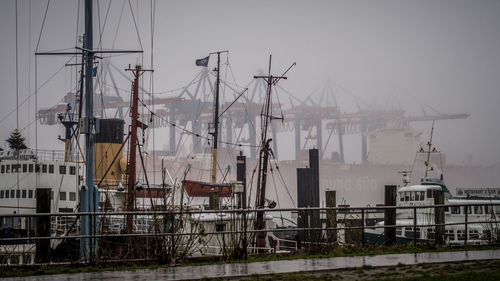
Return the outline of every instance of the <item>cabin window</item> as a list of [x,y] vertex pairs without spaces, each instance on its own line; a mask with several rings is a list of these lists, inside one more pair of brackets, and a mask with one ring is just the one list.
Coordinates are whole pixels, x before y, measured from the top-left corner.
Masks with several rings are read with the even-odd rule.
[[74,192],[69,192],[69,200],[72,201],[76,201],[76,193]]
[[491,207],[487,205],[484,205],[484,208],[485,214],[492,214],[492,210],[493,211]]
[[66,199],[66,192],[61,192],[59,193],[60,195],[60,199],[61,201],[65,201]]
[[451,214],[460,214],[460,209],[462,209],[458,206],[452,206],[451,209]]
[[411,201],[415,201],[415,192],[410,192],[410,199]]
[[410,238],[414,238],[416,234],[417,239],[418,238],[420,237],[420,228],[416,228],[416,233],[414,232],[412,227],[405,227],[405,237]]
[[428,228],[427,231],[427,239],[435,239],[435,232],[433,228]]
[[35,171],[36,169],[36,173],[40,173],[40,164],[36,164]]
[[70,166],[69,174],[71,175],[75,175],[76,173],[76,167],[74,166]]
[[20,197],[21,193],[21,190],[17,189],[19,190],[16,190],[16,198],[20,198],[21,196]]
[[42,164],[42,173],[47,173],[47,165],[46,164]]
[[10,197],[13,198],[15,198],[15,190],[12,189],[11,192],[10,196],[11,195]]
[[10,165],[12,166],[11,171],[12,173],[16,173],[17,169],[16,170],[17,165],[15,164]]
[[6,173],[10,173],[10,165],[6,165]]
[[454,234],[454,230],[445,230],[444,236],[445,238],[445,240],[453,240],[455,239]]
[[27,193],[26,190],[22,190],[22,196],[20,197],[25,198],[27,197]]
[[405,192],[405,201],[410,201],[410,192]]
[[[464,209],[467,210],[467,214],[472,214],[472,206],[464,206]],[[465,212],[464,213],[465,215]]]
[[216,232],[222,232],[226,230],[226,224],[216,224],[215,228]]
[[476,205],[474,207],[473,205],[474,211],[474,213],[477,214],[483,214],[482,206]]
[[415,201],[420,201],[420,192],[415,192]]
[[401,227],[397,227],[396,230],[396,234],[397,236],[401,236],[402,234],[402,228]]
[[28,198],[33,198],[33,190],[29,190],[28,193]]
[[469,239],[479,239],[479,231],[477,230],[469,230]]
[[5,166],[3,165],[1,165],[1,173],[5,173]]
[[23,164],[22,168],[22,172],[25,173],[27,172],[27,164]]
[[59,166],[59,173],[62,174],[66,174],[66,166],[62,165],[64,166]]
[[1,190],[0,193],[0,199],[3,199],[4,197],[4,190]]
[[457,230],[457,239],[460,240],[465,240],[465,231],[463,230]]
[[53,174],[54,172],[54,165],[49,165],[49,173]]
[[28,166],[29,170],[29,173],[32,173],[33,171],[34,165],[33,164],[29,164],[29,168]]
[[444,210],[446,213],[450,213],[448,212],[450,211],[448,206],[446,206],[445,208],[444,206]]
[[5,198],[9,198],[10,197],[9,194],[9,190],[6,190],[5,193]]
[[404,201],[404,193],[403,192],[399,192],[400,200],[400,201]]
[[433,198],[433,190],[431,189],[427,189],[427,198]]
[[420,200],[423,201],[425,200],[425,191],[421,191],[420,194]]

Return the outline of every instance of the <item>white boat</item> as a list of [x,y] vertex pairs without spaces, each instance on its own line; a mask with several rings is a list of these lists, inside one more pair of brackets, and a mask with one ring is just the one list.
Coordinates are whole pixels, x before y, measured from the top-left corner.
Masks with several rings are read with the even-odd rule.
[[15,218],[1,217],[2,215],[11,214],[32,214],[36,213],[36,188],[51,188],[51,212],[72,212],[76,211],[78,199],[78,187],[81,183],[82,164],[72,161],[65,161],[65,152],[53,150],[40,150],[24,149],[26,150],[14,151],[0,151],[0,228],[20,229],[27,231],[31,229],[29,219],[23,218]]
[[[415,206],[434,206],[434,191],[440,191],[444,192],[445,218],[445,226],[444,240],[447,245],[463,245],[466,240],[468,244],[486,244],[499,238],[500,197],[497,197],[497,192],[492,192],[488,189],[473,189],[475,193],[483,196],[471,196],[461,191],[458,197],[452,195],[444,183],[442,173],[438,179],[428,176],[433,169],[430,163],[430,153],[440,153],[432,145],[432,128],[427,152],[422,149],[418,152],[426,154],[427,158],[425,162],[425,175],[417,185],[408,185],[409,181],[407,176],[409,172],[402,172],[404,186],[398,188],[396,197],[397,201],[396,206],[408,207]],[[414,240],[415,235],[418,240],[434,240],[435,228],[431,226],[424,226],[435,224],[435,208],[416,208],[416,219],[417,225],[416,230],[413,229],[414,219],[414,207],[404,209],[397,209],[396,218],[396,243],[406,243]],[[383,227],[365,230],[366,237],[373,242],[383,242]],[[384,226],[383,221],[376,224],[376,226]],[[467,220],[467,227],[464,225]]]

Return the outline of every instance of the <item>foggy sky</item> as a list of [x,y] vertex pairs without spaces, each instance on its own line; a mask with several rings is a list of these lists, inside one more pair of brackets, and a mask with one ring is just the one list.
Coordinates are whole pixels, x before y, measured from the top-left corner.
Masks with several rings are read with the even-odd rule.
[[[343,113],[356,111],[355,101],[343,88],[370,104],[375,103],[383,106],[389,97],[398,98],[404,108],[412,115],[422,114],[420,100],[443,113],[470,113],[467,120],[438,121],[436,125],[436,144],[447,156],[447,163],[490,165],[500,162],[500,109],[500,1],[479,1],[434,0],[426,1],[156,1],[154,43],[154,93],[185,86],[200,71],[193,61],[217,50],[230,50],[229,61],[238,85],[246,85],[259,70],[266,69],[269,54],[273,54],[273,72],[280,75],[293,61],[298,64],[288,75],[289,79],[279,83],[298,97],[304,97],[328,83],[333,84]],[[138,49],[142,43],[143,55],[130,55],[113,58],[113,63],[121,68],[138,63],[151,68],[151,42],[150,1],[130,1],[140,32],[140,44],[136,32],[127,1],[118,31],[117,27],[123,1],[112,1],[102,36],[102,48]],[[35,59],[33,54],[36,48],[46,3],[42,1],[19,0],[18,4],[19,68],[19,100],[23,101],[35,89]],[[14,1],[2,1],[0,12],[0,48],[2,97],[0,119],[16,106],[15,58],[15,22]],[[73,48],[76,43],[78,1],[53,0],[50,4],[45,24],[38,47],[39,51]],[[57,104],[74,83],[74,71],[67,67],[38,92],[38,108],[45,108]],[[37,57],[37,86],[43,84],[69,58]],[[20,109],[19,127],[24,128],[30,144],[34,146],[34,125],[26,127],[34,119],[35,102],[33,98]],[[55,148],[57,129],[39,125],[38,146],[44,148]],[[0,140],[5,140],[16,125],[16,113],[0,123]],[[347,142],[346,157],[349,162],[360,161],[359,145]],[[99,11],[102,27],[109,1],[99,1]],[[95,46],[99,41],[97,8],[95,4]],[[414,126],[428,133],[431,123],[421,123]],[[130,85],[125,79],[118,79],[119,87],[129,89]],[[148,74],[144,80],[145,88],[150,89]],[[81,15],[78,29],[80,34],[83,28]],[[31,26],[28,13],[31,2]],[[215,67],[212,59],[210,67]]]

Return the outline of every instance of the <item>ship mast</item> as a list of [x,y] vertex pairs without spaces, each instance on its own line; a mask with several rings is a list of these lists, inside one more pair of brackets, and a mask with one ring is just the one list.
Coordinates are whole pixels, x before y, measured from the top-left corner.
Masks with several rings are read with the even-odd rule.
[[[219,135],[219,108],[220,86],[220,57],[221,53],[228,53],[227,49],[225,51],[221,51],[210,53],[209,52],[209,56],[213,54],[217,54],[217,68],[214,70],[217,72],[215,90],[214,103],[213,126],[212,131],[208,132],[213,136],[212,150],[211,182],[215,184],[217,180],[217,155]],[[218,192],[214,191],[210,193],[210,197],[209,201],[210,209],[219,209],[219,199]]]
[[423,177],[427,177],[428,176],[428,172],[432,170],[430,168],[429,170],[430,163],[430,159],[432,144],[433,133],[434,127],[434,121],[433,119],[432,125],[429,142],[427,143],[428,149],[426,152],[427,154],[427,159],[425,162],[425,176]]
[[[132,71],[134,75],[134,79],[132,93],[131,124],[130,135],[129,150],[128,173],[126,211],[134,211],[135,193],[136,171],[136,157],[137,133],[137,128],[140,127],[144,130],[147,126],[138,120],[139,115],[138,113],[139,91],[139,77],[145,72],[154,70],[144,70],[140,65],[136,65],[134,69],[130,68],[124,70],[127,71]],[[132,233],[133,229],[133,215],[127,215],[126,220],[126,229],[127,233]]]
[[[221,51],[215,52],[217,55],[217,67],[215,70],[217,71],[214,104],[213,126],[214,126],[212,134],[213,138],[212,158],[211,179],[211,183],[216,183],[217,165],[217,156],[218,142],[219,120],[219,103],[220,81],[220,53],[228,51]],[[209,54],[214,54],[213,52]]]
[[94,185],[94,136],[93,132],[94,128],[93,107],[93,62],[94,58],[93,45],[93,14],[92,10],[93,0],[85,0],[85,28],[84,43],[83,47],[84,51],[85,71],[85,119],[84,124],[86,136],[85,140],[86,146],[85,152],[86,170],[86,186],[91,189]]
[[[275,119],[283,119],[281,118],[272,116],[272,103],[271,101],[272,87],[278,83],[282,79],[288,79],[284,75],[296,64],[294,63],[280,76],[275,76],[271,75],[272,55],[270,55],[269,60],[268,76],[254,76],[255,80],[259,78],[264,79],[267,84],[267,89],[265,103],[261,112],[261,146],[259,156],[257,186],[256,197],[256,209],[264,209],[266,189],[267,174],[269,154],[271,153],[270,144],[272,140],[267,138],[268,127],[271,121]],[[264,211],[258,211],[255,226],[255,230],[260,230],[265,229],[264,215]],[[264,248],[266,243],[266,233],[262,230],[261,232],[257,232],[256,239],[257,248]]]

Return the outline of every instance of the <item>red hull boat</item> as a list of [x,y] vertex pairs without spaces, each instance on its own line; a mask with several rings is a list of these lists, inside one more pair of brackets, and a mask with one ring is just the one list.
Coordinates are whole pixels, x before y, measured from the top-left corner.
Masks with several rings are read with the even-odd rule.
[[220,197],[231,197],[232,193],[232,187],[230,183],[214,183],[195,181],[188,180],[184,180],[183,185],[187,193],[191,197],[209,197],[210,192],[218,192]]

